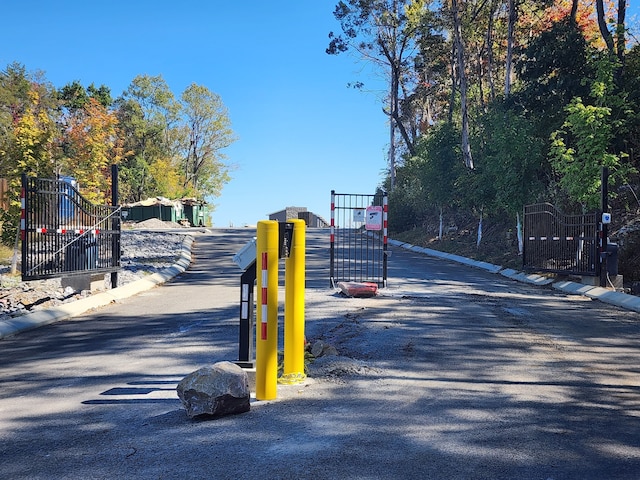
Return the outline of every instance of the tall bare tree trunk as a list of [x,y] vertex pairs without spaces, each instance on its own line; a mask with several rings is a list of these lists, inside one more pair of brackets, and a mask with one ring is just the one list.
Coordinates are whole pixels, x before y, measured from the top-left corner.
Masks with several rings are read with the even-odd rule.
[[623,72],[626,48],[625,29],[626,5],[626,0],[618,0],[617,15],[614,36],[608,29],[607,21],[605,14],[603,0],[596,0],[596,6],[597,20],[600,32],[611,56],[618,56],[619,65],[615,73],[616,84],[620,81]]
[[516,0],[508,0],[508,8],[509,12],[508,23],[507,46],[505,72],[505,97],[509,97],[510,93],[512,76],[512,64],[514,43],[515,27],[517,20],[517,9]]
[[604,41],[607,46],[609,52],[612,54],[614,53],[614,43],[613,38],[610,32],[609,32],[605,16],[603,0],[596,0],[596,6],[597,18],[599,29]]
[[456,92],[458,83],[457,79],[456,70],[456,47],[455,42],[452,42],[451,56],[450,61],[450,65],[451,89],[449,103],[448,113],[447,118],[450,124],[453,120]]
[[489,21],[487,29],[486,43],[487,47],[487,76],[489,87],[489,95],[490,101],[494,101],[496,97],[494,73],[495,66],[494,65],[493,49],[494,43],[494,19],[496,8],[496,2],[495,0],[491,2]]
[[478,45],[476,55],[476,68],[478,80],[477,79],[478,99],[479,103],[482,110],[486,112],[486,108],[487,102],[485,98],[484,85],[483,81],[485,72],[483,67],[484,63],[483,52],[482,45]]
[[626,49],[625,27],[626,7],[626,0],[618,0],[617,22],[616,29],[616,38],[617,52],[618,58],[622,67],[620,68],[624,68],[624,57]]
[[396,83],[394,80],[395,76],[392,74],[390,97],[390,109],[391,113],[389,116],[390,138],[389,151],[389,164],[390,190],[393,191],[396,184],[396,164],[395,159],[396,155],[395,140],[395,125],[396,119],[393,113],[397,107],[397,87],[395,87]]
[[[392,48],[383,47],[386,53],[390,67],[390,101],[390,114],[389,122],[390,130],[389,163],[390,173],[390,190],[393,191],[396,184],[396,155],[395,132],[396,125],[399,121],[398,109],[399,83],[399,67],[396,49],[397,45],[395,43]],[[396,29],[394,25],[392,38],[397,39]],[[397,10],[397,4],[396,1],[393,2],[394,14]]]
[[452,0],[452,12],[454,31],[454,40],[457,57],[458,76],[460,88],[462,125],[462,132],[461,145],[464,162],[468,168],[473,169],[474,165],[469,140],[469,130],[467,96],[467,82],[465,70],[464,51],[464,46],[462,38],[462,29],[457,0]]
[[573,23],[575,23],[576,22],[577,12],[579,1],[580,0],[572,0],[572,6],[570,14],[570,18]]

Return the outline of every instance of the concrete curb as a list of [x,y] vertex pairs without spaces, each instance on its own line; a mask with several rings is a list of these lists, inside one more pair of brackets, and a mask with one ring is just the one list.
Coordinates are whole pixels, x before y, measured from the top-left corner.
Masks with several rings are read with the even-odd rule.
[[631,310],[636,312],[640,312],[640,298],[636,296],[610,290],[600,287],[589,286],[566,281],[553,283],[554,288],[565,292],[578,294],[626,309]]
[[415,246],[410,244],[392,240],[388,240],[389,244],[410,250],[416,252],[443,259],[448,260],[486,270],[493,273],[497,273],[501,271],[502,267],[485,262],[473,260],[468,258],[453,254],[423,247]]
[[503,269],[498,272],[504,276],[511,279],[522,282],[537,285],[547,285],[551,284],[555,281],[551,278],[550,278],[535,274],[529,274],[521,272],[511,269]]
[[640,297],[635,296],[602,288],[569,281],[559,281],[539,275],[525,273],[480,261],[474,260],[456,255],[438,251],[393,240],[387,240],[391,245],[434,257],[452,261],[488,271],[492,273],[496,273],[519,282],[542,286],[551,285],[556,289],[567,293],[581,295],[629,310],[640,312]]
[[191,263],[191,250],[194,239],[193,235],[186,235],[181,246],[178,259],[175,264],[151,275],[114,289],[103,292],[69,303],[15,317],[8,320],[0,321],[0,339],[45,325],[64,320],[80,315],[92,309],[99,308],[148,290],[167,281],[184,272]]

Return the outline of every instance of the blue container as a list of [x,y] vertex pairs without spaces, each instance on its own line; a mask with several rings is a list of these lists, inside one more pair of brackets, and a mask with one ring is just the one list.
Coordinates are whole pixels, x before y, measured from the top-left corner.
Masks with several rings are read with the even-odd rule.
[[74,202],[72,200],[75,194],[75,188],[77,184],[76,180],[74,178],[66,176],[61,176],[59,180],[63,183],[60,183],[59,214],[59,219],[61,223],[65,223],[74,218],[75,210]]

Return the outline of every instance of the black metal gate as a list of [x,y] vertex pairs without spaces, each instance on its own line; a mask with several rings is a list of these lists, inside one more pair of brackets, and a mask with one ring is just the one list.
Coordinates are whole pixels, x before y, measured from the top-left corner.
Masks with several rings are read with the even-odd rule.
[[532,271],[589,276],[598,276],[600,272],[599,249],[600,245],[599,230],[599,221],[597,213],[577,215],[565,215],[552,205],[547,203],[524,206],[524,224],[523,269]]
[[385,287],[387,279],[387,215],[388,211],[387,194],[383,192],[374,195],[358,194],[338,194],[332,191],[331,198],[330,276],[331,286],[335,286],[338,281],[352,281],[377,283],[381,287]]
[[116,272],[120,266],[120,208],[115,206],[95,205],[83,198],[71,182],[66,180],[46,179],[23,176],[22,183],[22,203],[21,226],[22,252],[22,280],[32,280],[91,273]]

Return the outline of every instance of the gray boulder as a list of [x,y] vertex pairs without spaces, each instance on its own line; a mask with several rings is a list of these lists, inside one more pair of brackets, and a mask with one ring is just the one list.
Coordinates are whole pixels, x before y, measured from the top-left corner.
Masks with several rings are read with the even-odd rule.
[[199,416],[213,416],[217,417],[250,411],[250,393],[248,377],[246,372],[236,364],[226,361],[217,363],[210,367],[204,367],[184,377],[177,386],[177,394],[187,411],[187,415],[191,418]]

